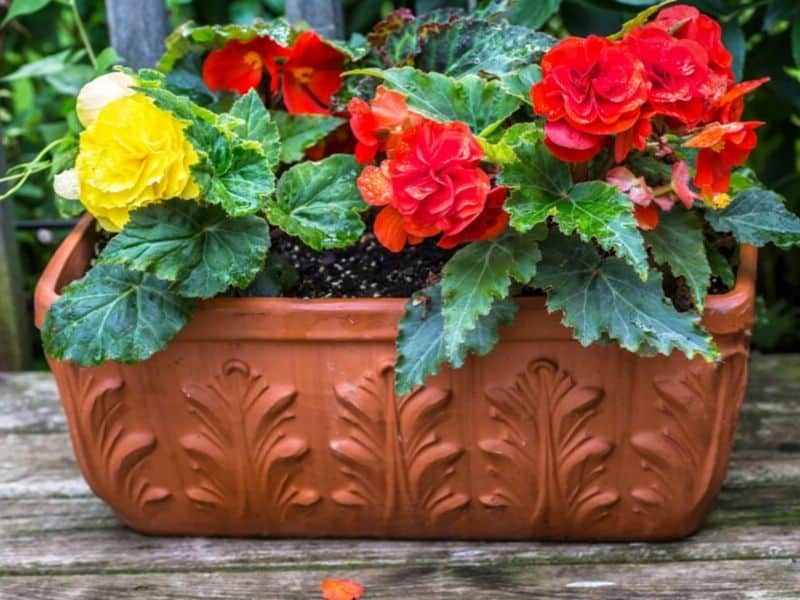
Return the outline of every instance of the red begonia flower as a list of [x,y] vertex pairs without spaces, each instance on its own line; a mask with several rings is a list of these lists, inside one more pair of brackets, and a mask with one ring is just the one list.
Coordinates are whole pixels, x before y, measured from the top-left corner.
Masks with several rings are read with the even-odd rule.
[[313,31],[305,31],[299,35],[290,49],[287,56],[279,56],[267,64],[272,77],[273,92],[277,81],[280,77],[283,100],[288,112],[292,114],[328,114],[331,98],[341,87],[345,56],[342,53],[327,44]]
[[485,155],[481,147],[464,122],[439,123],[424,119],[420,124],[405,131],[398,142],[389,163],[389,170],[392,187],[392,204],[404,218],[406,229],[410,234],[426,237],[433,232],[453,235],[462,231],[482,213],[489,189],[489,177],[478,165]]
[[426,238],[442,234],[441,246],[448,248],[460,243],[493,237],[505,229],[508,217],[502,209],[506,190],[498,187],[490,193],[489,175],[478,167],[485,154],[466,125],[460,122],[442,123],[421,119],[419,123],[403,131],[389,156],[380,166],[368,165],[358,178],[359,191],[367,204],[383,207],[375,220],[374,231],[380,243],[396,253],[409,244],[419,243]]
[[642,107],[647,100],[650,87],[642,61],[625,46],[597,36],[590,36],[586,39],[568,38],[560,42],[546,53],[542,61],[542,80],[532,87],[531,95],[535,111],[553,122],[565,120],[573,129],[592,135],[613,135],[629,129],[639,120]]
[[545,136],[544,141],[546,145],[555,156],[561,160],[568,162],[583,162],[591,159],[601,151],[605,144],[607,136],[603,136],[585,133],[574,128],[565,120],[559,121],[547,121],[544,128]]
[[243,95],[260,84],[265,66],[265,55],[273,42],[267,38],[256,38],[246,42],[231,40],[223,47],[210,52],[203,63],[203,79],[207,87],[213,91],[233,91]]
[[677,39],[662,29],[651,27],[644,27],[635,30],[625,37],[624,44],[638,57],[643,61],[651,87],[648,103],[654,113],[671,117],[691,127],[700,122],[706,112],[706,100],[712,92],[706,87],[712,85],[709,81],[708,55],[703,47],[693,40]]
[[383,86],[378,86],[374,99],[369,104],[360,98],[353,98],[348,105],[348,110],[351,116],[350,121],[350,127],[357,140],[355,153],[356,157],[361,164],[371,162],[379,151],[386,151],[391,149],[398,137],[404,129],[412,126],[420,121],[421,117],[409,111],[405,98],[402,94],[388,90]]
[[695,41],[707,52],[710,68],[733,82],[733,73],[731,68],[733,60],[731,54],[722,43],[722,33],[721,26],[713,19],[703,14],[696,8],[684,5],[678,5],[662,9],[649,26],[665,30],[678,39]]
[[704,128],[701,132],[684,143],[685,147],[699,149],[696,165],[695,185],[707,196],[728,191],[732,169],[744,163],[757,142],[757,136],[753,130],[763,124],[763,122],[749,121],[751,122],[713,123]]

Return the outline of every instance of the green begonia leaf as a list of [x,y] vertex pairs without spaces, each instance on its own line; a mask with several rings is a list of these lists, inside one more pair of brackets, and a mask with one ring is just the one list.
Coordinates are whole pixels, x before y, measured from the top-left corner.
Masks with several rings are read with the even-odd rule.
[[502,140],[514,150],[517,160],[505,165],[499,181],[513,189],[505,207],[511,216],[511,226],[520,231],[526,231],[552,217],[562,232],[568,235],[576,231],[585,242],[593,238],[606,250],[614,252],[634,267],[643,280],[648,274],[647,253],[633,214],[633,205],[630,199],[616,188],[601,181],[593,181],[573,184],[568,165],[554,157],[543,143],[541,130],[537,124],[524,124],[510,128]]
[[[395,382],[397,393],[403,395],[412,391],[415,387],[424,383],[427,378],[438,373],[442,364],[448,361],[445,344],[444,318],[442,312],[442,299],[439,285],[427,288],[410,299],[406,305],[405,312],[400,322],[397,341],[397,362],[395,368]],[[480,318],[476,326],[466,337],[463,343],[458,348],[450,362],[456,368],[462,366],[469,352],[483,357],[493,349],[499,338],[499,327],[510,325],[517,311],[517,305],[509,299],[495,300],[489,313]]]
[[158,65],[159,70],[166,72],[171,71],[175,63],[182,59],[187,54],[196,52],[203,53],[211,49],[220,47],[231,40],[249,41],[257,37],[267,37],[284,46],[289,46],[292,38],[292,28],[285,19],[273,19],[268,21],[257,20],[248,26],[234,24],[222,25],[197,25],[191,22],[183,24],[167,37],[165,42],[166,50]]
[[720,279],[720,280],[726,287],[731,288],[735,285],[735,275],[732,267],[728,259],[722,254],[718,248],[706,240],[705,245],[706,254],[708,259],[712,274]]
[[278,128],[281,146],[280,151],[280,160],[284,163],[294,163],[304,159],[305,151],[324,139],[327,135],[342,125],[345,121],[339,118],[322,115],[291,115],[282,111],[273,111],[272,116]]
[[502,87],[507,93],[518,98],[529,105],[532,105],[531,90],[532,86],[541,80],[541,68],[537,65],[528,65],[505,75],[499,80]]
[[243,121],[243,123],[233,128],[233,132],[240,137],[258,142],[262,146],[266,159],[272,171],[279,163],[281,152],[281,139],[277,125],[273,120],[256,91],[252,90],[240,98],[231,106],[230,115]]
[[606,339],[616,340],[622,347],[632,352],[657,352],[668,355],[674,350],[680,350],[690,358],[699,354],[710,361],[720,356],[710,336],[700,328],[698,315],[692,312],[678,312],[668,299],[663,296],[661,273],[652,269],[646,282],[642,282],[628,264],[616,257],[601,257],[591,244],[584,243],[577,238],[554,233],[540,245],[543,258],[539,264],[533,284],[547,291],[547,306],[550,311],[563,311],[562,323],[573,329],[576,339],[584,346]]
[[539,63],[543,55],[555,42],[554,38],[526,27],[514,26],[504,22],[492,22],[470,19],[457,19],[438,27],[426,28],[420,31],[421,50],[414,63],[415,68],[428,72],[435,72],[454,77],[471,74],[476,75],[486,73],[496,76],[502,76],[527,66]]
[[439,29],[455,18],[463,15],[459,9],[445,8],[428,12],[415,17],[401,9],[393,12],[382,21],[377,24],[368,38],[376,47],[375,53],[384,67],[396,67],[413,65],[416,56],[421,50],[421,31]]
[[102,264],[117,264],[132,270],[148,271],[160,279],[176,282],[174,290],[183,296],[194,298],[210,298],[222,293],[231,287],[246,288],[263,267],[270,241],[267,223],[259,216],[228,217],[220,207],[200,205],[191,201],[173,200],[166,203],[144,208],[133,213],[128,224],[104,249],[98,261]]
[[141,271],[130,271],[115,265],[98,265],[89,271],[85,277],[67,286],[47,314],[42,331],[44,346],[49,355],[60,360],[70,360],[82,366],[98,365],[108,360],[126,363],[143,361],[164,348],[173,337],[189,322],[195,301],[182,297],[172,290],[169,283]]
[[437,73],[426,73],[409,67],[382,71],[369,69],[355,71],[351,73],[373,76],[382,79],[385,86],[406,96],[408,105],[411,110],[431,119],[442,122],[459,121],[466,123],[475,134],[485,133],[493,129],[516,111],[520,105],[520,99],[506,93],[498,81],[488,81],[476,75],[469,75],[456,79]]
[[696,212],[687,210],[681,206],[674,206],[672,210],[661,214],[658,225],[654,230],[644,232],[644,238],[647,245],[652,251],[654,259],[660,264],[668,264],[674,275],[683,277],[691,290],[694,303],[698,310],[702,310],[710,283],[711,270],[706,253],[701,220]]
[[448,359],[455,363],[468,334],[474,330],[481,318],[490,313],[495,300],[508,297],[513,280],[523,285],[529,283],[536,271],[536,265],[541,258],[537,242],[543,239],[547,233],[546,227],[542,227],[526,234],[510,231],[496,239],[473,243],[459,250],[444,267],[441,284],[445,333],[445,348]]
[[267,197],[275,191],[275,177],[259,145],[231,144],[222,136],[214,146],[211,155],[210,165],[201,165],[193,171],[195,179],[203,191],[202,197],[209,203],[221,206],[230,216],[239,216],[256,213],[264,209]]
[[781,197],[774,192],[753,187],[738,194],[724,210],[706,210],[706,219],[717,232],[730,232],[739,242],[761,247],[771,242],[784,250],[800,244],[800,219],[786,208]]
[[365,226],[360,216],[368,207],[364,202],[356,186],[356,180],[360,172],[360,167],[353,156],[340,154],[331,156],[319,162],[305,162],[295,165],[283,174],[278,184],[276,198],[267,204],[267,215],[270,222],[289,234],[298,237],[306,244],[316,250],[346,247],[359,239],[365,230]]

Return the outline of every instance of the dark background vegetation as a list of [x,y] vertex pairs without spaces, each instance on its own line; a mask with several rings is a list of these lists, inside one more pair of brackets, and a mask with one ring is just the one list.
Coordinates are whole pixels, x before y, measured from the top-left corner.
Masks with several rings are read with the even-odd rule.
[[[791,209],[800,213],[800,167],[798,161],[798,128],[800,124],[800,3],[793,0],[703,0],[686,2],[717,18],[723,25],[726,45],[734,53],[737,75],[746,79],[771,76],[771,84],[756,92],[745,117],[768,122],[759,132],[761,142],[750,162],[764,183],[785,196]],[[8,23],[0,32],[0,122],[9,165],[31,159],[41,147],[64,134],[64,118],[74,119],[75,96],[83,83],[94,76],[79,36],[70,0],[53,0],[39,12]],[[759,292],[759,322],[754,334],[755,345],[763,351],[800,351],[800,249],[785,253],[769,248],[761,253]],[[645,0],[520,0],[514,19],[562,35],[610,34],[618,30],[622,22],[653,2]],[[166,0],[174,26],[190,18],[200,23],[249,22],[256,17],[268,18],[283,13],[283,0]],[[420,0],[416,2],[384,0],[344,0],[348,33],[366,31],[377,20],[399,6],[408,6],[420,12],[445,6],[467,6],[467,1]],[[25,273],[25,285],[29,293],[64,231],[30,229],[18,232]],[[25,185],[13,199],[18,220],[58,218],[51,189],[41,174]],[[103,0],[78,0],[77,6],[96,52],[109,46]],[[0,19],[5,15],[10,0],[0,0]]]

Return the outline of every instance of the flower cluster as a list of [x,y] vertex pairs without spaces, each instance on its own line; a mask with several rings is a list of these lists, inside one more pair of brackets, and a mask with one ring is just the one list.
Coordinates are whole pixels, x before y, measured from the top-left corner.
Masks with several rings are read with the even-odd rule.
[[427,238],[443,234],[438,243],[441,248],[449,249],[466,242],[488,239],[496,236],[506,228],[509,218],[503,209],[506,191],[503,187],[491,187],[490,176],[479,166],[484,157],[484,151],[466,124],[459,122],[438,123],[409,111],[404,96],[380,86],[371,104],[357,98],[350,101],[351,128],[357,140],[356,155],[361,163],[371,162],[380,151],[387,155],[379,166],[367,165],[358,179],[358,187],[366,203],[382,208],[375,220],[374,233],[381,244],[397,253],[408,244],[418,244]]
[[662,10],[651,23],[630,30],[619,41],[595,36],[565,39],[547,53],[542,62],[542,80],[530,90],[535,111],[546,118],[545,143],[557,157],[568,162],[592,160],[613,138],[613,155],[617,163],[623,162],[634,147],[643,152],[652,135],[661,137],[667,133],[690,137],[684,147],[699,149],[694,182],[708,201],[728,190],[731,169],[743,163],[757,142],[753,129],[762,123],[741,121],[744,95],[764,83],[766,79],[734,84],[731,53],[722,45],[720,24],[691,6],[676,6]]
[[[395,388],[399,397],[412,392],[445,364],[460,368],[471,354],[486,355],[514,314],[516,290],[539,290],[582,345],[613,340],[629,351],[719,358],[720,352],[700,323],[714,277],[730,284],[734,276],[726,261],[732,244],[800,246],[800,220],[750,173],[740,171],[729,196],[732,169],[742,164],[756,145],[757,122],[743,121],[744,98],[765,80],[735,83],[731,55],[722,44],[719,24],[687,6],[645,11],[614,36],[556,39],[508,20],[508,3],[491,3],[491,20],[485,11],[414,16],[404,8],[378,24],[367,42],[334,42],[283,21],[246,25],[183,26],[170,36],[158,71],[120,69],[86,84],[77,98],[77,115],[85,131],[53,142],[29,165],[11,167],[12,191],[50,163],[41,158],[58,146],[61,171],[53,182],[66,210],[85,208],[112,233],[84,278],[64,289],[43,323],[43,344],[52,357],[90,367],[107,361],[138,362],[164,348],[189,320],[196,301],[233,294],[329,297],[369,294],[411,296],[399,326]],[[361,269],[343,269],[335,250],[349,248],[345,261],[361,255],[371,265],[396,263],[364,239],[369,226],[382,247],[394,252],[425,241],[414,268],[404,264],[401,289],[380,287],[394,276],[375,269],[375,280],[360,284]],[[188,95],[184,78],[168,74],[179,63],[183,75],[195,65],[211,93]],[[529,93],[536,117],[525,104]],[[338,104],[349,97],[346,113]]]
[[265,73],[269,76],[269,90],[273,95],[281,94],[287,110],[293,114],[327,114],[332,96],[339,90],[345,57],[342,53],[323,41],[315,31],[306,31],[299,34],[291,47],[285,47],[266,37],[258,37],[249,41],[231,40],[224,46],[209,53],[203,65],[203,80],[212,91],[231,91],[243,94],[260,85]]

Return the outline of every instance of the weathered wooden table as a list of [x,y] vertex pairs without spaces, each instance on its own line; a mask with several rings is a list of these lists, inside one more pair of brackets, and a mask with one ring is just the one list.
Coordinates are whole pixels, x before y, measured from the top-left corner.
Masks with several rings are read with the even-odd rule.
[[338,541],[149,538],[135,534],[119,524],[109,510],[91,494],[76,469],[52,378],[46,373],[0,374],[0,598],[5,599],[231,598],[262,599],[319,598],[319,582],[328,577],[351,577],[367,588],[366,598],[477,598],[490,600],[509,598],[687,598],[716,599],[721,598],[800,599],[800,356],[761,357],[752,360],[752,377],[729,476],[714,514],[702,532],[687,541],[661,544],[590,544]]

